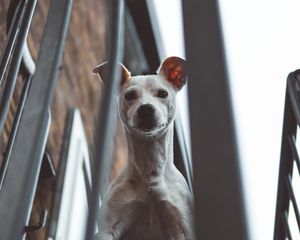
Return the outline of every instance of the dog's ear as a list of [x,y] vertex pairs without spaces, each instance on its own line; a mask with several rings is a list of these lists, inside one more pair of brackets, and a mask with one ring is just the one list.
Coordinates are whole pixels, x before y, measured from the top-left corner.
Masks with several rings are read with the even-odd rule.
[[[105,62],[93,68],[92,72],[99,75],[99,76],[105,83],[105,79],[108,73],[108,62]],[[119,63],[118,66],[119,67],[121,68],[121,83],[119,84],[123,85],[126,82],[130,80],[131,76],[131,74],[128,70],[123,64]]]
[[157,72],[160,75],[165,79],[171,83],[176,89],[178,92],[186,83],[186,77],[187,79],[186,72],[186,62],[183,58],[175,57],[174,56],[168,58],[163,61]]

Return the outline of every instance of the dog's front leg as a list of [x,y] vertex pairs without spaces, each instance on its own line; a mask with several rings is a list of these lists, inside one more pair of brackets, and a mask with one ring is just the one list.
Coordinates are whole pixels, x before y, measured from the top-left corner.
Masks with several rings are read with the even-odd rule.
[[104,226],[101,226],[101,228],[97,234],[95,235],[94,240],[117,240],[121,238],[121,237],[129,226],[131,221],[128,218],[125,222],[123,218],[118,218],[120,219],[115,219],[112,221],[107,221]]
[[104,219],[101,223],[99,227],[99,231],[95,236],[94,240],[117,240],[121,238],[136,221],[137,219],[138,213],[141,209],[143,206],[143,204],[138,202],[133,202],[135,203],[130,203],[122,205],[121,207],[115,208],[111,208],[107,209],[107,214],[105,214]]
[[123,217],[118,214],[115,214],[117,213],[112,211],[108,213],[110,216],[105,219],[99,226],[99,232],[95,235],[94,240],[117,240],[121,237],[128,227],[128,224],[130,224],[130,220],[129,218],[127,222],[124,221]]

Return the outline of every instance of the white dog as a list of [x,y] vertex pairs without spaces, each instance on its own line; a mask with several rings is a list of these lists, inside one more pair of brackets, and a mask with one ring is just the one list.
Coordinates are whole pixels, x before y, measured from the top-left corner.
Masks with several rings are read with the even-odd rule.
[[[161,64],[157,75],[131,76],[130,72],[122,65],[122,79],[119,97],[119,114],[124,126],[128,147],[128,162],[121,173],[111,184],[104,198],[100,211],[99,232],[94,239],[101,240],[114,240],[118,239],[127,240],[193,240],[192,201],[191,193],[185,179],[175,166],[173,162],[173,135],[175,111],[176,93],[186,84],[185,61],[177,57],[169,57]],[[103,72],[108,64],[101,64],[92,71],[103,76]]]

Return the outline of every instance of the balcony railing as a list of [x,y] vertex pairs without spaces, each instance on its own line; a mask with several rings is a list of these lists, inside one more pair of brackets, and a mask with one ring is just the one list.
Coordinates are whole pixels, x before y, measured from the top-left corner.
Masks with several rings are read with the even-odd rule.
[[[276,211],[275,222],[274,240],[298,239],[300,235],[300,217],[298,204],[299,202],[299,195],[298,197],[298,203],[294,192],[293,179],[300,179],[300,164],[298,152],[296,145],[297,133],[297,129],[300,125],[300,72],[298,69],[297,71],[290,73],[287,80],[287,86],[285,103],[284,122],[282,138],[281,153],[279,174]],[[297,229],[296,233],[298,237],[292,235],[291,223],[291,207],[295,215]],[[296,168],[294,172],[292,171]]]
[[2,130],[7,117],[8,109],[12,99],[18,73],[25,68],[25,81],[7,146],[5,151],[5,155],[1,170],[0,211],[1,217],[0,224],[1,240],[23,239],[25,232],[34,229],[34,227],[27,226],[32,206],[43,156],[51,118],[49,110],[52,100],[57,78],[57,76],[70,16],[72,1],[66,0],[53,0],[51,3],[45,28],[39,51],[35,69],[26,45],[26,39],[37,0],[23,0],[21,1],[11,1],[10,9],[11,17],[9,16],[12,21],[10,25],[8,40],[1,59],[0,68],[1,84],[4,84],[2,94],[1,92],[0,130]]

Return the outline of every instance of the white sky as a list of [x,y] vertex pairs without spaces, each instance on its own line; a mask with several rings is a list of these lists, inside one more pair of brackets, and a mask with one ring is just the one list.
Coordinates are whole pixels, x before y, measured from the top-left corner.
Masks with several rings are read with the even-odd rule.
[[[300,67],[300,44],[299,15],[300,4],[299,0],[242,0],[219,0],[225,41],[225,46],[233,103],[239,146],[240,157],[251,240],[258,240],[273,239],[274,220],[277,189],[277,183],[282,127],[283,113],[286,78],[288,73]],[[154,0],[162,30],[163,44],[166,49],[166,55],[176,55],[184,57],[184,53],[180,47],[183,43],[182,38],[182,24],[180,24],[180,0]],[[181,112],[186,110],[185,103],[179,105]],[[173,22],[179,20],[178,24]],[[188,118],[183,120],[187,122]]]
[[279,161],[286,80],[288,73],[300,67],[300,32],[294,30],[299,28],[299,17],[300,2],[296,0],[266,0],[262,1],[256,0],[241,1],[235,0],[221,0],[220,4],[225,40],[227,58],[232,89],[233,100],[237,127],[242,169],[244,178],[246,198],[251,229],[252,239],[259,240],[272,239],[273,235]]

